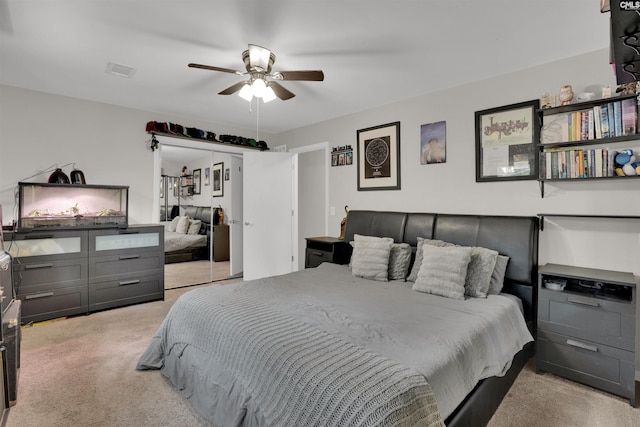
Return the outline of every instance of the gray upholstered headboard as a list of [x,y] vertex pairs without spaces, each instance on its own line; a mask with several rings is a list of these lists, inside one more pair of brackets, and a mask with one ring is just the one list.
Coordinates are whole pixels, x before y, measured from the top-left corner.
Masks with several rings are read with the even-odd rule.
[[184,215],[186,215],[193,219],[200,220],[205,224],[210,225],[211,221],[211,207],[195,206],[189,206],[184,206]]
[[495,250],[510,258],[505,275],[505,285],[503,291],[511,293],[521,298],[525,309],[525,316],[529,322],[535,320],[535,293],[537,280],[538,232],[538,217],[468,215],[350,210],[347,217],[344,241],[352,241],[354,234],[358,234],[393,238],[395,242],[405,242],[416,248],[418,237],[441,240],[465,246],[479,246]]

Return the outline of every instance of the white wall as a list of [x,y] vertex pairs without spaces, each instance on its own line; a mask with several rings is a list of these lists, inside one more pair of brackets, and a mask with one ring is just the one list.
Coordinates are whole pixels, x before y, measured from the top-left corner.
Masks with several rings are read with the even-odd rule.
[[[84,172],[88,184],[129,185],[129,223],[136,224],[151,222],[157,208],[152,202],[154,183],[153,177],[154,157],[159,155],[158,151],[152,152],[148,144],[150,137],[145,131],[145,124],[150,120],[171,122],[215,132],[217,134],[231,134],[250,137],[256,130],[240,129],[213,122],[209,123],[181,117],[169,116],[153,112],[137,110],[0,85],[0,203],[3,207],[3,223],[10,223],[17,208],[14,192],[18,182],[55,164],[62,165],[73,162]],[[261,137],[270,145],[277,145],[273,135],[261,133]],[[49,172],[28,180],[32,182],[47,182]],[[201,142],[208,146],[212,144]]]
[[[330,205],[337,213],[329,218],[329,229],[332,235],[338,236],[343,205],[349,205],[350,209],[366,209],[480,214],[531,215],[542,213],[640,215],[640,179],[550,183],[545,184],[545,199],[541,198],[537,180],[482,183],[475,183],[475,111],[536,99],[544,92],[557,93],[563,84],[572,84],[576,95],[589,86],[610,84],[615,91],[615,80],[608,62],[608,50],[602,50],[477,83],[449,89],[298,129],[278,135],[279,143],[286,144],[289,148],[326,141],[333,147],[351,144],[356,148],[356,130],[396,121],[401,121],[401,191],[357,191],[357,165],[330,168]],[[640,275],[640,220],[602,220],[555,219],[545,223],[545,231],[540,234],[540,264],[550,262],[634,272]],[[446,120],[447,159],[445,164],[419,165],[420,125]],[[629,146],[640,147],[640,142],[634,141]]]

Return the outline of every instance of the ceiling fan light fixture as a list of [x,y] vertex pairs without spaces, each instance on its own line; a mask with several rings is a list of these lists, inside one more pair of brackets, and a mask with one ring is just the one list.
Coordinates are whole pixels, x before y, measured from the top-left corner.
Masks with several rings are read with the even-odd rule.
[[262,78],[258,78],[252,81],[251,87],[252,95],[258,98],[260,98],[264,95],[266,88],[266,84],[265,82]]
[[249,83],[245,83],[239,93],[239,96],[249,102],[251,101],[253,97],[251,85]]
[[271,101],[275,99],[276,97],[276,95],[272,88],[269,86],[267,86],[262,97],[263,102],[266,103]]

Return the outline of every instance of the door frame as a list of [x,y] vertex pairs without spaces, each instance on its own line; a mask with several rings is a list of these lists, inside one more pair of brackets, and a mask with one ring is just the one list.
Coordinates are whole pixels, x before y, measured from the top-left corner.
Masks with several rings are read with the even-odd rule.
[[[328,236],[329,222],[329,176],[330,160],[329,141],[322,142],[295,148],[289,150],[292,155],[292,178],[293,186],[292,203],[294,210],[291,238],[292,252],[296,258],[299,252],[299,211],[298,207],[300,202],[298,197],[299,171],[298,155],[301,154],[316,151],[324,151],[324,161],[323,161],[325,173],[324,192],[324,234]],[[292,260],[293,266],[293,271],[298,271],[299,264],[297,259]]]

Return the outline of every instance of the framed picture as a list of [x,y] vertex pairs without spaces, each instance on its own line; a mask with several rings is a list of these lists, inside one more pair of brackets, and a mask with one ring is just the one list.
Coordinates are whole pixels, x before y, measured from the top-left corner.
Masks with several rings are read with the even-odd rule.
[[205,169],[205,173],[204,184],[205,186],[209,186],[210,184],[210,168],[208,167],[206,168]]
[[212,197],[222,197],[223,195],[224,186],[223,175],[224,164],[223,162],[217,163],[213,165],[211,172],[212,176]]
[[193,195],[197,195],[201,193],[201,169],[195,169],[193,172]]
[[224,179],[225,181],[229,181],[230,179],[230,170],[231,169],[227,168],[226,167],[224,175]]
[[420,159],[420,164],[423,165],[427,164],[446,163],[446,121],[441,121],[439,122],[421,125]]
[[357,187],[358,191],[381,190],[400,190],[400,122],[391,123],[363,129],[357,131],[357,154],[358,176]]
[[475,112],[476,152],[476,182],[519,180],[537,180],[538,170],[537,151],[536,146],[539,136],[539,129],[536,111],[539,107],[539,100],[534,100]]

